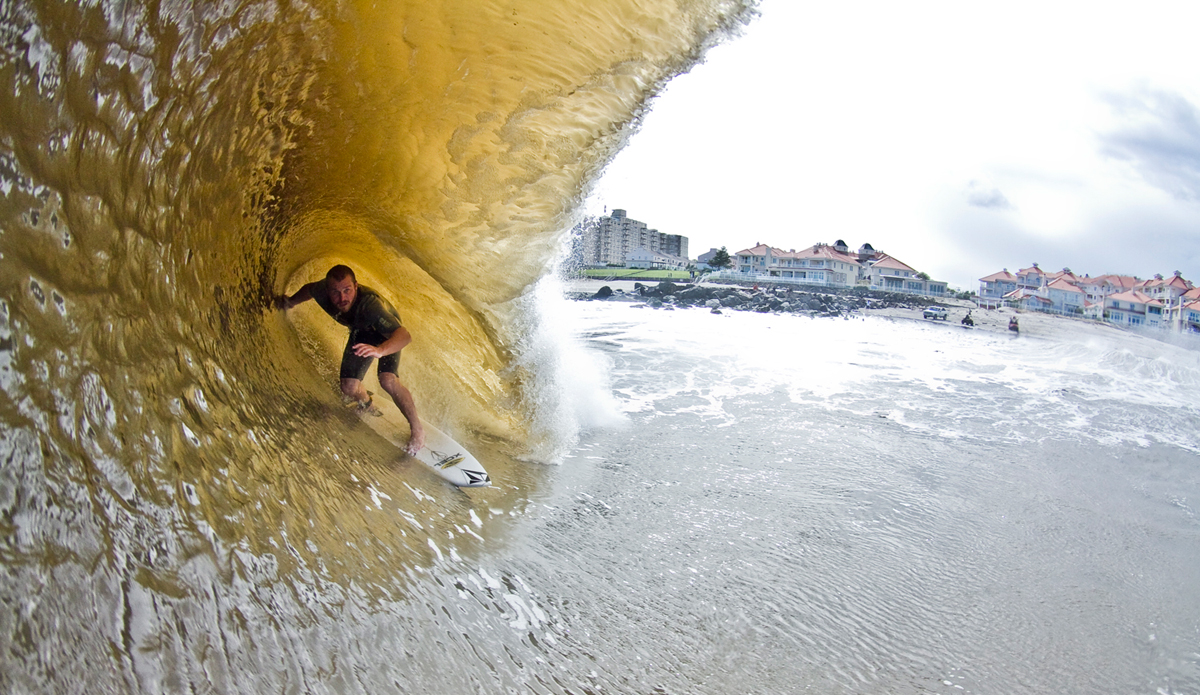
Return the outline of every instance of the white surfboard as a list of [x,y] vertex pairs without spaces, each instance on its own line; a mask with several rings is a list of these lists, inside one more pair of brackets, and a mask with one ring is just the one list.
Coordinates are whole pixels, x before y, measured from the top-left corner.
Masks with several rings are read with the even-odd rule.
[[425,446],[416,454],[416,458],[432,468],[440,476],[458,487],[483,487],[491,485],[490,477],[478,460],[463,447],[448,436],[430,425],[422,423],[425,431]]
[[[490,477],[478,460],[463,447],[447,435],[424,421],[422,422],[426,435],[425,445],[414,457],[429,467],[442,478],[459,487],[485,487],[490,485]],[[360,412],[363,421],[402,450],[406,448],[408,424],[396,408],[379,408],[377,404],[371,412]]]

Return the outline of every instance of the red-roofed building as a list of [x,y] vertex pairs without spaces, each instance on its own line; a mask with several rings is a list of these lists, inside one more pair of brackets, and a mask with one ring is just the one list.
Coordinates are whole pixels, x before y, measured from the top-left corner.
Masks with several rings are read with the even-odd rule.
[[1164,279],[1162,275],[1156,275],[1151,279],[1138,284],[1135,288],[1149,296],[1164,302],[1168,303],[1182,296],[1193,288],[1192,284],[1184,279],[1177,270],[1171,278]]
[[1189,302],[1185,300],[1171,310],[1172,324],[1179,330],[1192,333],[1200,333],[1200,300],[1193,300]]
[[977,302],[981,308],[991,309],[999,307],[1002,303],[1005,295],[1017,289],[1017,278],[1006,269],[980,279],[980,287]]
[[1068,268],[1064,268],[1060,271],[1046,274],[1045,281],[1047,285],[1056,280],[1062,279],[1077,286],[1082,279],[1075,274]]
[[1087,293],[1077,285],[1082,280],[1067,268],[1059,272],[1048,274],[1040,270],[1035,263],[1031,268],[1023,269],[1015,276],[1006,269],[980,279],[980,289],[977,303],[983,308],[995,308],[1003,304],[1029,310],[1070,315],[1082,315],[1087,302]]
[[875,290],[932,296],[942,296],[946,294],[947,286],[945,282],[934,281],[901,261],[884,253],[876,252],[874,259],[868,262],[864,272],[870,287]]
[[1074,315],[1082,314],[1086,298],[1085,293],[1065,276],[1061,276],[1049,283],[1037,292],[1049,301],[1051,312]]
[[839,240],[833,245],[820,243],[798,251],[793,249],[785,251],[762,243],[735,253],[735,269],[733,273],[715,275],[778,282],[848,288],[863,284],[875,289],[928,296],[946,296],[947,283],[934,280],[886,254],[876,251],[868,244],[864,244],[856,254],[851,253],[844,241]]
[[1127,290],[1107,297],[1104,302],[1104,317],[1108,322],[1125,326],[1140,326],[1159,327],[1165,325],[1164,316],[1164,303],[1137,290]]
[[1136,276],[1126,276],[1110,274],[1102,277],[1115,287],[1118,292],[1134,289],[1140,281]]
[[1031,267],[1017,271],[1017,284],[1018,288],[1026,288],[1031,290],[1035,290],[1047,283],[1045,281],[1046,273],[1039,268],[1037,263],[1033,263]]
[[812,247],[798,251],[792,251],[782,256],[778,272],[780,276],[798,279],[814,279],[836,287],[853,287],[857,282],[862,270],[861,266],[857,259],[836,247],[818,243]]
[[1085,293],[1086,300],[1090,303],[1098,303],[1102,305],[1103,298],[1120,290],[1115,288],[1116,287],[1103,276],[1095,278],[1087,277],[1081,279],[1077,286]]
[[736,272],[743,274],[766,274],[767,265],[773,250],[770,246],[756,243],[754,247],[738,251],[734,258]]
[[1169,326],[1178,331],[1200,333],[1200,287],[1192,287],[1180,296],[1172,301],[1167,302],[1166,312],[1166,320]]
[[1136,277],[1113,275],[1104,275],[1096,277],[1085,276],[1077,277],[1073,283],[1084,292],[1085,297],[1088,303],[1101,303],[1104,298],[1113,294],[1133,289],[1139,281]]
[[740,251],[736,255],[736,271],[740,274],[807,284],[846,288],[856,286],[862,268],[855,257],[833,246],[818,244],[800,251],[793,249],[787,251],[759,243],[754,247]]
[[1024,287],[1020,287],[1002,297],[1004,303],[1019,309],[1030,311],[1049,311],[1051,307],[1050,300],[1046,297],[1042,295],[1036,290]]
[[1100,321],[1104,319],[1104,301],[1101,300],[1093,302],[1085,299],[1083,314],[1084,318],[1092,319]]

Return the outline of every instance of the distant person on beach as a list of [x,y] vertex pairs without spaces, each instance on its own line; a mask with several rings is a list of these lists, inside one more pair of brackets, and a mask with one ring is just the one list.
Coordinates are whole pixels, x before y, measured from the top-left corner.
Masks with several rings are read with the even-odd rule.
[[340,388],[345,397],[356,402],[361,410],[376,412],[370,395],[365,389],[362,381],[373,359],[378,359],[378,376],[381,387],[389,394],[410,425],[411,435],[406,451],[413,456],[424,446],[425,435],[411,393],[400,381],[397,372],[401,350],[413,341],[394,307],[374,290],[358,284],[352,269],[344,265],[336,265],[330,269],[324,279],[306,284],[291,296],[281,296],[276,299],[277,309],[286,310],[311,299],[335,320],[350,329],[349,338],[343,353],[340,371]]

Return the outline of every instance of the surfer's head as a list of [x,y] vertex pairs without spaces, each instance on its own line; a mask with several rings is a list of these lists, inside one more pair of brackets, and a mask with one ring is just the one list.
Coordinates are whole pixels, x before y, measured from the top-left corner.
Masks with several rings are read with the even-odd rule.
[[331,302],[339,312],[345,312],[352,306],[356,298],[358,286],[352,269],[344,265],[336,265],[327,272],[326,279],[326,289]]

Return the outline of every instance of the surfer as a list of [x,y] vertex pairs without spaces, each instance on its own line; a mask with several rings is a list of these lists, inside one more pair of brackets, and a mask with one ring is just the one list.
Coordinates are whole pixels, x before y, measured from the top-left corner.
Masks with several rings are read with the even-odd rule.
[[413,456],[424,446],[425,436],[411,393],[400,381],[397,372],[401,350],[412,342],[412,336],[402,325],[398,313],[390,303],[372,289],[358,284],[352,269],[344,265],[334,265],[324,279],[306,284],[291,296],[279,296],[276,301],[277,309],[286,310],[311,299],[335,320],[350,329],[349,338],[343,353],[340,371],[340,387],[344,396],[357,402],[361,410],[369,411],[374,408],[370,394],[365,390],[362,381],[373,359],[379,359],[378,374],[380,385],[391,397],[410,425],[411,435],[406,451]]

